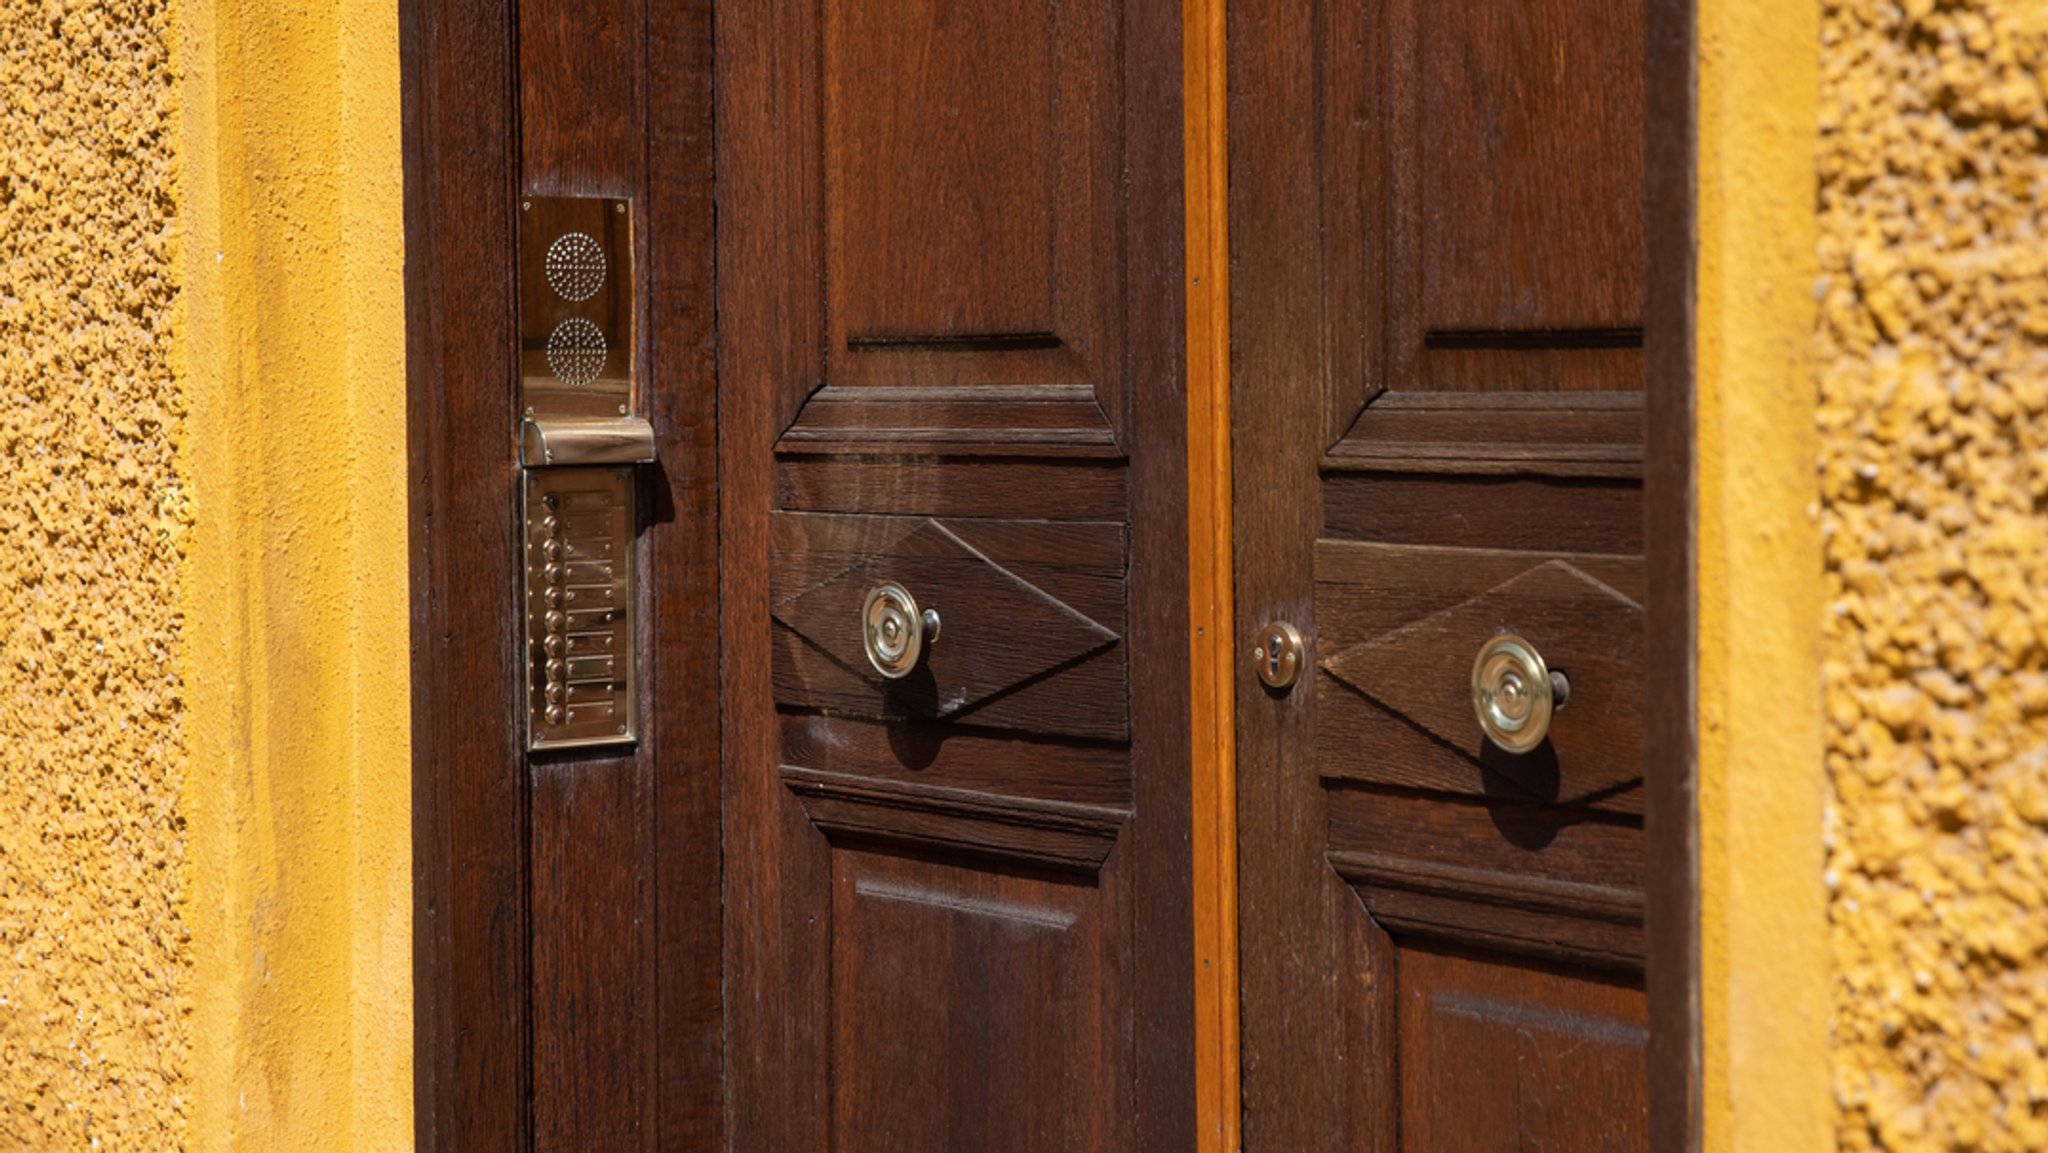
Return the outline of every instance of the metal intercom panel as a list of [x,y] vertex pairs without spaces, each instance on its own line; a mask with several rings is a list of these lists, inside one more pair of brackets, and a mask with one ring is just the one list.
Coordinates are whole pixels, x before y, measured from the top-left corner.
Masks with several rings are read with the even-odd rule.
[[636,306],[630,203],[620,199],[527,197],[520,201],[519,255],[521,444],[527,747],[534,751],[632,743],[637,737],[637,467],[654,459],[653,429],[635,411],[634,325]]

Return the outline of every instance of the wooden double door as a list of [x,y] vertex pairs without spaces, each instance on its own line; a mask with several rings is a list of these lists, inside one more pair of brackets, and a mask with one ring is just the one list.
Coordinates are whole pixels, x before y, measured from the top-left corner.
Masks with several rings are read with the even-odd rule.
[[[1184,1150],[1197,1147],[1193,918],[1185,226],[1191,213],[1226,211],[1186,197],[1179,0],[734,0],[718,3],[415,0],[406,7],[413,373],[422,1147],[451,1149]],[[1640,0],[1237,0],[1230,6],[1230,199],[1241,1093],[1244,1149],[1644,1149],[1642,570],[1643,39]],[[518,620],[515,200],[583,195],[631,205],[630,406],[653,426],[656,461],[636,470],[637,738],[629,745],[529,753],[517,734],[534,668]],[[1549,738],[1515,755],[1484,738],[1472,702],[1475,653],[1512,633],[1560,674]],[[1271,621],[1299,632],[1298,680],[1273,688],[1256,676]],[[926,633],[912,660],[888,667],[905,630]]]

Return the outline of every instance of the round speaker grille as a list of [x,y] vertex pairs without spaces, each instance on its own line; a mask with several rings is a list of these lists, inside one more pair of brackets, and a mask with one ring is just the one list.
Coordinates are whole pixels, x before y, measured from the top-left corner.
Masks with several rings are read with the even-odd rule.
[[562,383],[574,387],[588,385],[602,373],[607,357],[607,347],[602,331],[590,320],[573,316],[556,327],[548,337],[545,353],[549,368]]
[[599,244],[588,234],[579,231],[565,234],[551,243],[544,257],[545,276],[550,286],[564,299],[574,302],[583,301],[595,294],[602,285],[607,267],[605,253]]

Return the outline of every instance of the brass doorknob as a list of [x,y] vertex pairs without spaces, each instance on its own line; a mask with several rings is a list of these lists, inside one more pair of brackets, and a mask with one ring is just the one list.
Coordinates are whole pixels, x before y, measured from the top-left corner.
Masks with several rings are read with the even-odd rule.
[[1494,636],[1482,646],[1473,667],[1471,686],[1473,706],[1482,730],[1493,743],[1509,753],[1524,754],[1538,747],[1546,739],[1553,712],[1563,707],[1570,691],[1565,674],[1551,669],[1530,642],[1514,634]]
[[912,594],[898,582],[884,581],[867,592],[861,612],[864,649],[871,664],[885,679],[902,679],[916,667],[927,645],[936,641],[940,630],[940,618],[936,610],[928,608],[920,610]]

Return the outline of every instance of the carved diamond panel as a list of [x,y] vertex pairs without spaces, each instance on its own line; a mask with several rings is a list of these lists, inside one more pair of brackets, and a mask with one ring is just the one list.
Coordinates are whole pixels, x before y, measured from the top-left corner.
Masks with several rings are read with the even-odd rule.
[[[867,701],[882,712],[939,719],[959,716],[1117,645],[1118,635],[1088,615],[993,560],[937,521],[888,518],[805,518],[813,538],[801,552],[810,563],[845,548],[862,559],[811,582],[775,605],[774,618],[815,652],[868,684]],[[916,669],[902,681],[886,682],[869,664],[863,648],[861,606],[870,587],[895,580],[941,617],[940,634]],[[806,672],[810,665],[799,651],[778,675],[779,696],[805,698],[826,682]],[[815,702],[843,708],[850,702],[841,699]]]
[[1552,720],[1550,740],[1534,755],[1555,763],[1563,779],[1560,801],[1595,797],[1639,779],[1643,771],[1640,664],[1643,609],[1637,602],[1564,561],[1550,560],[1454,606],[1335,652],[1319,666],[1331,676],[1442,742],[1476,759],[1505,757],[1486,745],[1472,707],[1470,689],[1472,664],[1481,645],[1500,632],[1515,632],[1532,642],[1551,668],[1567,675],[1570,699]]

